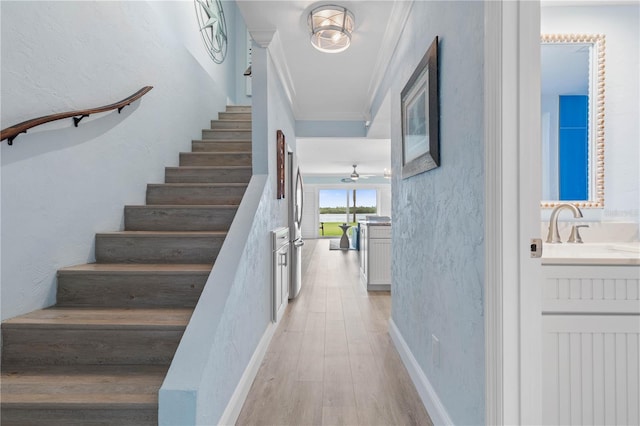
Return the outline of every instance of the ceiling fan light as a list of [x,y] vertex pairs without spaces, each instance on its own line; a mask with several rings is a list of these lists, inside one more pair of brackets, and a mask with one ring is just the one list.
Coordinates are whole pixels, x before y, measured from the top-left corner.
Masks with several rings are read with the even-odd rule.
[[342,6],[332,5],[322,5],[312,10],[309,15],[308,19],[308,23],[311,33],[311,42],[314,47],[319,50],[326,53],[338,53],[344,51],[350,46],[351,40],[351,36],[354,26],[354,16],[349,10]]
[[354,170],[353,171],[350,176],[350,178],[354,181],[358,180],[359,179],[359,175],[356,170],[357,165],[353,165]]

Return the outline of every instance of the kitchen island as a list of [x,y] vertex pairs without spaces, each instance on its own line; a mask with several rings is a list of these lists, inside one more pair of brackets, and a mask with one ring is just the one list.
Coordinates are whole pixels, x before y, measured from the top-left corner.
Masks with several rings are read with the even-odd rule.
[[359,247],[360,273],[361,281],[368,291],[390,291],[391,287],[391,221],[373,220],[359,221]]

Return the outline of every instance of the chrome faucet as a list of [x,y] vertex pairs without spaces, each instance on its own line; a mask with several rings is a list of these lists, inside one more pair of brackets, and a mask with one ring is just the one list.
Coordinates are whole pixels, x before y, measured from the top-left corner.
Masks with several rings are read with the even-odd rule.
[[581,210],[576,206],[572,204],[568,203],[564,203],[556,206],[552,212],[550,218],[548,235],[546,241],[548,243],[562,243],[558,230],[558,216],[561,210],[565,209],[569,209],[573,212],[574,218],[582,218],[583,216]]

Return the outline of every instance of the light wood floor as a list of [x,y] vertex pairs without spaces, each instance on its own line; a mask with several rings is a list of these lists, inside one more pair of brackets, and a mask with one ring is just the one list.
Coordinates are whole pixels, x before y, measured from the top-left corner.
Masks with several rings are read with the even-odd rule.
[[329,251],[329,240],[307,240],[303,250],[303,287],[298,298],[290,302],[285,314],[277,329],[236,424],[244,425],[432,425],[431,421],[387,332],[391,303],[390,292],[367,292],[359,282],[357,251]]

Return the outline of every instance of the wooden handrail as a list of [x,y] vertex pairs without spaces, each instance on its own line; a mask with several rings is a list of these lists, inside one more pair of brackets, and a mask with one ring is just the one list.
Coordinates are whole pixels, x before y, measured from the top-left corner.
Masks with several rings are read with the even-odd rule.
[[13,145],[13,141],[20,133],[25,133],[30,129],[36,126],[58,120],[72,117],[74,121],[74,126],[78,128],[78,123],[84,118],[90,115],[117,109],[119,114],[122,109],[143,96],[153,88],[153,86],[146,86],[130,96],[116,103],[100,107],[89,109],[59,113],[40,117],[25,121],[21,123],[2,129],[0,133],[0,141],[7,139],[9,145]]

